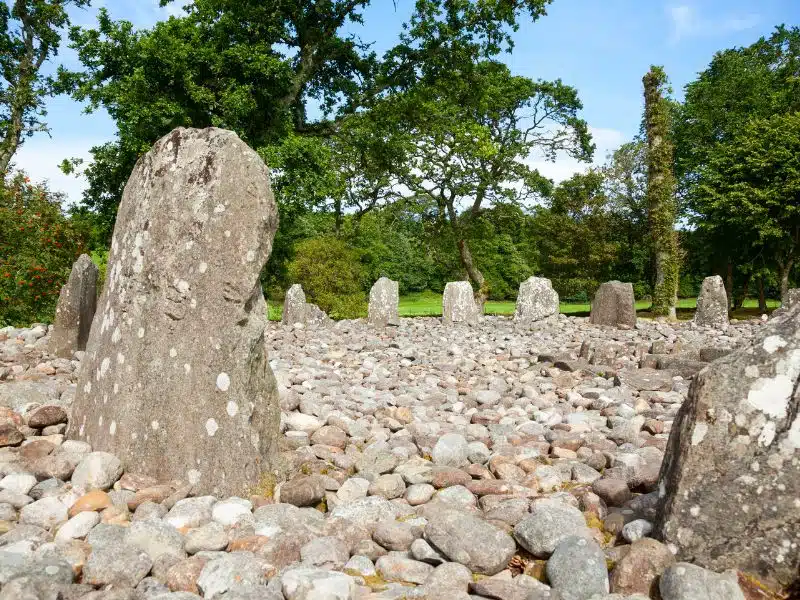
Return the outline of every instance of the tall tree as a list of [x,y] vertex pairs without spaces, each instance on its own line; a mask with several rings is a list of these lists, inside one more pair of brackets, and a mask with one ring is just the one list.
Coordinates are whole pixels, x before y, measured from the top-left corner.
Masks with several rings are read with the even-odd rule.
[[11,2],[0,1],[0,176],[5,175],[14,155],[26,138],[40,132],[47,132],[45,105],[45,100],[56,92],[55,80],[42,73],[42,68],[49,59],[57,55],[61,37],[61,31],[69,22],[67,11],[68,6],[86,6],[90,0],[15,0]]
[[[69,35],[83,65],[81,72],[61,72],[61,82],[79,100],[88,102],[89,111],[104,107],[117,123],[117,140],[92,149],[93,161],[85,170],[89,186],[84,198],[86,206],[103,214],[109,231],[125,181],[135,161],[154,141],[177,126],[220,126],[234,130],[289,179],[310,176],[316,180],[300,187],[320,189],[319,173],[330,167],[324,141],[336,131],[338,117],[370,108],[375,100],[440,70],[443,64],[455,61],[465,47],[484,55],[494,55],[509,47],[510,35],[524,15],[538,18],[551,0],[418,0],[399,44],[380,58],[370,48],[371,43],[344,32],[348,25],[361,23],[364,10],[373,0],[194,0],[185,8],[185,14],[137,31],[130,22],[112,20],[107,11],[100,10],[97,27],[89,29],[74,28]],[[309,117],[309,105],[322,110]]]
[[677,233],[675,229],[676,214],[675,181],[673,170],[674,152],[670,129],[670,107],[665,96],[668,84],[666,75],[662,67],[653,66],[643,79],[645,103],[645,130],[647,141],[647,198],[651,240],[655,274],[652,298],[652,314],[676,318],[676,310],[680,263]]
[[462,70],[440,78],[429,84],[423,83],[401,97],[401,102],[413,116],[409,121],[414,141],[409,170],[404,182],[417,196],[433,199],[438,210],[436,217],[449,227],[455,239],[462,266],[476,289],[476,300],[482,304],[489,296],[488,284],[470,249],[467,234],[470,225],[486,206],[506,203],[521,204],[535,197],[547,195],[551,184],[527,163],[534,151],[553,160],[560,151],[582,160],[590,160],[594,149],[587,124],[577,116],[582,105],[575,90],[559,81],[545,82],[512,75],[504,64],[492,61],[468,62]]
[[714,233],[723,232],[734,235],[737,244],[748,249],[753,256],[766,257],[778,270],[782,300],[787,300],[791,272],[800,255],[800,112],[752,120],[728,142],[716,146],[700,172],[699,183],[695,189],[697,206],[705,217],[700,226]]

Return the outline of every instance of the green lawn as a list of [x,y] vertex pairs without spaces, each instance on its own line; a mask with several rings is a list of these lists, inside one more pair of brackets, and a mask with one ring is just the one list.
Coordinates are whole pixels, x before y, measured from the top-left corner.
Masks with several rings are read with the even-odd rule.
[[[400,316],[405,317],[430,316],[441,316],[442,295],[431,292],[424,292],[406,295],[400,298],[399,307]],[[488,301],[485,306],[485,313],[493,315],[513,315],[515,308],[515,301]],[[588,316],[590,309],[590,304],[568,303],[561,303],[561,313],[578,316]],[[678,306],[678,319],[690,319],[696,306],[696,299],[679,299]],[[747,299],[744,304],[744,308],[736,312],[734,316],[741,318],[758,316],[758,301],[754,299]],[[281,303],[274,301],[269,302],[269,320],[280,320],[282,309]],[[642,317],[649,317],[650,301],[637,301],[636,306],[638,315]],[[768,306],[771,310],[780,306],[778,301],[768,300]]]

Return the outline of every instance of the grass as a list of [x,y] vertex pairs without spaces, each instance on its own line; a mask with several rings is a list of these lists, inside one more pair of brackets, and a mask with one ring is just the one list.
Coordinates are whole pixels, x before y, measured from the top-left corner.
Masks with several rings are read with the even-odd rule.
[[[399,313],[401,317],[441,317],[442,294],[427,291],[401,296],[399,304]],[[515,308],[515,301],[488,301],[485,306],[485,314],[492,315],[513,315]],[[561,313],[576,316],[588,316],[591,308],[590,303],[560,303]],[[678,301],[677,311],[679,320],[687,320],[692,318],[696,305],[696,299],[690,298],[683,298]],[[750,318],[759,316],[758,303],[757,299],[749,299],[744,302],[744,307],[733,314],[735,318]],[[277,301],[269,301],[269,319],[275,321],[280,320],[282,311],[282,304]],[[646,318],[651,316],[649,312],[651,305],[650,300],[636,301],[636,308],[638,316]],[[772,310],[780,306],[780,302],[775,300],[767,300],[768,309]]]

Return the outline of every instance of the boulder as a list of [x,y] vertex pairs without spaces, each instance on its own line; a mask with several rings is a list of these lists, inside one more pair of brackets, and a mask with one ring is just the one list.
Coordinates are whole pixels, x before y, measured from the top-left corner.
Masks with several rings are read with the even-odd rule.
[[636,317],[635,302],[632,284],[615,281],[611,281],[602,284],[597,291],[591,306],[590,323],[600,325],[634,327],[636,323]]
[[286,325],[293,325],[298,323],[305,324],[306,312],[306,299],[305,294],[300,284],[293,284],[286,293],[285,297],[281,322]]
[[800,561],[800,546],[791,542],[800,538],[800,397],[797,391],[800,371],[800,307],[794,307],[785,320],[771,322],[750,347],[720,358],[697,375],[673,424],[660,475],[659,487],[660,499],[654,535],[677,549],[677,560],[687,560],[714,571],[735,568],[752,574],[761,580],[787,584],[796,578]]
[[514,317],[515,321],[522,324],[529,324],[557,317],[560,310],[558,293],[553,288],[550,279],[535,277],[531,277],[520,284]]
[[200,130],[179,128],[163,138],[138,162],[126,186],[118,214],[109,255],[106,281],[81,367],[67,438],[89,442],[95,450],[110,452],[121,459],[127,471],[151,476],[163,482],[178,479],[192,483],[195,494],[235,495],[256,484],[269,463],[279,428],[279,403],[275,379],[269,366],[265,343],[266,309],[258,277],[270,254],[278,219],[267,167],[233,132],[214,128]]
[[82,254],[74,264],[67,282],[61,289],[56,309],[54,326],[49,345],[50,352],[62,358],[72,358],[75,351],[85,351],[97,303],[98,268],[87,254]]
[[700,294],[697,299],[696,310],[694,317],[694,322],[699,325],[721,328],[727,327],[729,323],[728,314],[728,299],[722,278],[719,275],[715,276],[706,277],[703,281]]
[[399,304],[399,283],[383,276],[372,286],[369,297],[368,318],[369,323],[374,326],[381,327],[389,325],[399,325],[399,320],[398,308]]
[[443,318],[444,323],[449,324],[462,322],[467,323],[475,323],[479,320],[481,311],[480,307],[476,304],[471,284],[467,281],[460,281],[456,282],[448,282],[445,287],[442,304]]

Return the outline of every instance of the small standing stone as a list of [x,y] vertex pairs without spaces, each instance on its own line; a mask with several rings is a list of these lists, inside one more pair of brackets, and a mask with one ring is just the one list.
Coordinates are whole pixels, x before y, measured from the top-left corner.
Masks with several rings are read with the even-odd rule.
[[522,324],[529,324],[550,319],[557,316],[560,310],[558,293],[553,289],[551,281],[547,278],[531,277],[520,284],[514,317],[515,321]]
[[53,331],[50,341],[50,351],[57,356],[64,358],[72,358],[74,352],[85,350],[88,340],[97,302],[97,295],[98,269],[87,254],[82,254],[74,264],[67,283],[61,289],[57,306]]
[[728,315],[728,299],[722,278],[718,275],[705,278],[702,285],[700,294],[697,299],[696,310],[694,318],[694,322],[699,325],[723,328],[727,326],[729,322]]
[[634,327],[636,323],[636,314],[633,287],[631,283],[623,283],[619,281],[612,281],[601,284],[597,291],[591,306],[590,323],[600,325]]
[[399,324],[399,316],[398,312],[399,302],[399,283],[384,277],[382,277],[372,286],[369,297],[368,320],[371,325],[379,327]]
[[285,297],[281,322],[286,325],[305,324],[306,316],[306,299],[305,294],[300,284],[293,284],[286,293]]
[[474,296],[471,284],[466,281],[460,281],[456,282],[448,282],[445,287],[443,298],[443,320],[445,324],[450,324],[462,322],[469,323],[476,323],[480,317],[480,309],[474,300]]

